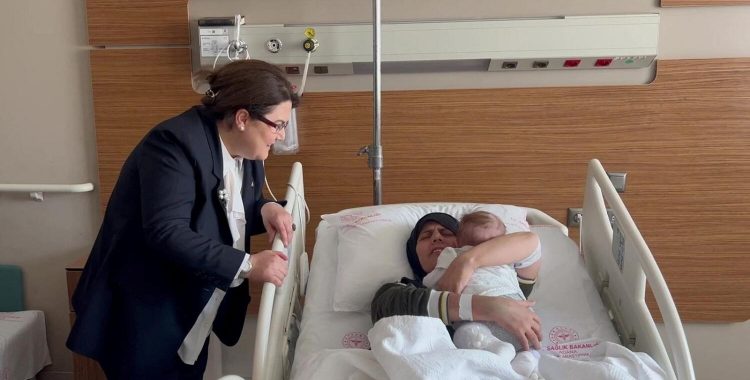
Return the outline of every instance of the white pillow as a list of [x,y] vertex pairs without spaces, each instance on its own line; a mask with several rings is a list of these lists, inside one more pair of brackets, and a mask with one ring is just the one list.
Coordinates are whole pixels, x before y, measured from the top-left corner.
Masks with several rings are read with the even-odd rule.
[[414,278],[406,256],[406,243],[413,227],[420,218],[429,212],[443,212],[459,218],[467,213],[481,210],[491,212],[496,215],[505,223],[507,232],[529,231],[529,226],[526,220],[526,208],[508,205],[465,203],[412,203],[364,207],[344,210],[335,214],[322,215],[322,218],[338,229],[338,245],[337,249],[338,261],[333,303],[333,310],[338,311],[369,311],[373,296],[381,285],[390,282],[398,281],[403,277]]

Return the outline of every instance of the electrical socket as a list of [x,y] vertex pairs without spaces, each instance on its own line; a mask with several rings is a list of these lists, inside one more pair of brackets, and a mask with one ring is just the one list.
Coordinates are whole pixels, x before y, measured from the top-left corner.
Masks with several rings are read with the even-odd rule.
[[582,212],[582,208],[568,208],[567,211],[567,226],[570,227],[579,227],[583,215]]
[[607,174],[610,180],[618,193],[625,193],[626,184],[627,172],[608,172]]
[[[583,217],[583,212],[582,208],[567,208],[567,227],[579,227]],[[614,214],[612,209],[608,208],[607,212],[610,223],[614,223]]]

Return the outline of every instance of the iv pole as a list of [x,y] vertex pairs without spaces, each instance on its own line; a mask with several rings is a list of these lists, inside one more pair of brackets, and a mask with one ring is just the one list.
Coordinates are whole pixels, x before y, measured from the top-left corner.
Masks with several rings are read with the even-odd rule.
[[373,170],[373,190],[374,204],[378,205],[382,204],[381,174],[383,157],[382,157],[381,134],[381,0],[373,0],[373,119],[374,123],[373,128],[373,149],[370,149],[369,156],[369,160],[370,166]]
[[368,165],[373,171],[373,204],[378,205],[382,204],[382,195],[381,174],[383,158],[382,156],[381,135],[381,0],[373,0],[373,144],[361,148],[358,155],[368,153]]

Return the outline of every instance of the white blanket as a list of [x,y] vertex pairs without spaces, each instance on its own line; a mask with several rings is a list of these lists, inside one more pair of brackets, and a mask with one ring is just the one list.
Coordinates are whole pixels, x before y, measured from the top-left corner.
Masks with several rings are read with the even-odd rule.
[[[591,352],[591,358],[587,361],[559,358],[547,352],[542,352],[537,363],[530,362],[532,368],[526,368],[522,375],[514,370],[510,363],[504,362],[496,355],[487,351],[456,349],[443,324],[437,319],[433,318],[409,316],[397,316],[383,319],[377,322],[368,334],[373,354],[391,379],[413,380],[418,379],[514,379],[525,380],[530,373],[532,378],[543,378],[547,380],[568,379],[610,379],[614,380],[647,379],[661,380],[666,376],[652,358],[642,353],[634,353],[622,346],[608,342],[599,343]],[[514,361],[526,359],[537,355],[520,355]]]
[[386,371],[390,379],[396,380],[435,379],[515,379],[524,380],[512,368],[508,362],[502,363],[497,355],[486,351],[463,349],[456,349],[444,325],[436,318],[409,316],[398,316],[382,319],[375,324],[368,334],[374,356]]
[[538,366],[539,373],[547,380],[568,379],[601,379],[624,380],[650,379],[657,380],[666,379],[666,374],[652,358],[644,353],[631,351],[623,346],[609,342],[604,342],[594,348],[588,361],[568,359],[556,357],[547,353],[542,353]]
[[329,349],[318,352],[296,366],[292,378],[318,379],[381,380],[403,380],[434,379],[438,380],[475,379],[525,380],[530,379],[559,380],[579,379],[624,380],[646,379],[661,380],[667,378],[654,360],[644,353],[634,353],[622,346],[608,342],[599,343],[592,349],[588,360],[577,360],[558,357],[547,351],[521,353],[511,363],[503,362],[500,357],[490,352],[478,350],[457,349],[441,321],[435,318],[412,316],[397,316],[382,319],[375,324],[368,334],[372,350],[358,349]]

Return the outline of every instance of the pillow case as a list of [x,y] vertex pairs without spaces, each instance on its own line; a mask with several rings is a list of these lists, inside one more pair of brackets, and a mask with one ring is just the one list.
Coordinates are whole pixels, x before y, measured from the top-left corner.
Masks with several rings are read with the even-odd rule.
[[527,208],[509,205],[466,203],[410,203],[364,207],[343,210],[335,214],[322,215],[323,219],[337,228],[338,238],[336,279],[333,300],[333,310],[338,311],[369,311],[373,296],[381,285],[390,282],[398,281],[403,277],[414,277],[407,260],[405,249],[407,240],[413,227],[420,218],[429,212],[442,212],[452,215],[458,219],[466,213],[477,211],[486,211],[495,214],[505,223],[507,233],[529,231],[529,226],[526,220]]

